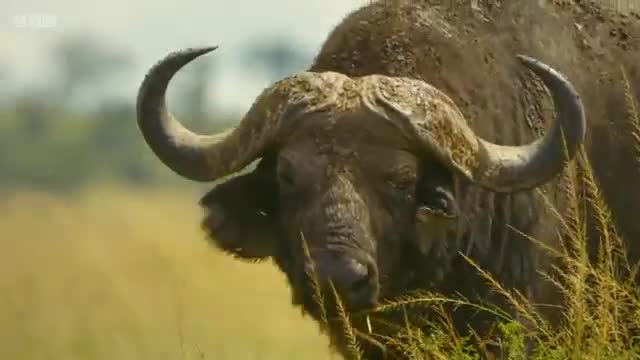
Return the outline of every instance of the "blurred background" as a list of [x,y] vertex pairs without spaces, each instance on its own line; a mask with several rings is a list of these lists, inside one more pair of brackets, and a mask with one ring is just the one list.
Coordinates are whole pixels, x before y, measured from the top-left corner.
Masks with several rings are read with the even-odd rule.
[[161,165],[142,140],[135,121],[135,100],[139,84],[150,66],[171,51],[192,46],[220,45],[218,50],[191,63],[173,79],[169,92],[169,106],[191,130],[213,133],[236,123],[263,88],[281,77],[305,69],[334,25],[368,0],[242,0],[124,1],[95,2],[71,0],[4,0],[0,13],[0,359],[330,359],[326,339],[320,335],[317,326],[290,305],[290,294],[284,278],[270,263],[250,264],[224,256],[208,245],[198,227],[201,214],[196,202],[211,185],[190,183]]
[[344,16],[368,0],[278,0],[265,2],[252,0],[191,0],[168,3],[144,0],[136,1],[116,0],[98,3],[74,0],[9,0],[9,6],[3,5],[0,30],[0,105],[2,120],[0,159],[1,168],[0,183],[4,188],[27,187],[57,191],[68,190],[106,176],[134,185],[177,181],[186,185],[153,160],[143,143],[135,125],[134,106],[138,87],[148,68],[169,52],[187,47],[218,45],[218,50],[193,62],[176,76],[169,89],[169,106],[195,131],[215,131],[233,124],[245,112],[262,89],[286,75],[306,68],[331,30]]
[[[222,359],[326,359],[332,357],[316,325],[290,305],[290,294],[284,278],[271,263],[250,264],[222,255],[207,244],[198,226],[202,214],[196,203],[211,184],[196,184],[178,177],[160,163],[144,143],[136,125],[134,104],[138,87],[149,67],[169,52],[187,47],[219,45],[220,49],[189,64],[174,79],[169,90],[169,106],[189,128],[199,132],[216,132],[237,122],[263,88],[282,77],[306,68],[333,27],[352,11],[369,0],[208,0],[156,1],[4,0],[0,8],[0,359]],[[617,7],[638,7],[635,0],[604,0]]]

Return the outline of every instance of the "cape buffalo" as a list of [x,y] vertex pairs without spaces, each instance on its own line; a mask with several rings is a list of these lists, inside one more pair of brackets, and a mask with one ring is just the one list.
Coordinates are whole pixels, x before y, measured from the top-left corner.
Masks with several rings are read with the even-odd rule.
[[[387,299],[423,289],[499,301],[461,254],[467,255],[505,284],[539,300],[556,301],[536,271],[547,269],[551,262],[526,236],[551,243],[558,242],[559,222],[546,208],[537,189],[542,189],[561,213],[565,205],[559,190],[566,161],[584,144],[623,235],[630,240],[640,233],[640,223],[627,214],[640,210],[640,201],[632,190],[639,174],[628,165],[634,156],[632,143],[619,136],[626,127],[620,65],[624,66],[633,85],[640,83],[637,36],[640,32],[636,19],[585,1],[480,1],[472,7],[464,1],[392,0],[371,2],[346,17],[330,34],[308,71],[282,79],[262,92],[237,127],[213,136],[193,134],[172,117],[165,106],[165,91],[172,76],[187,63],[216,47],[183,50],[170,54],[152,67],[140,88],[137,106],[138,124],[147,143],[160,160],[179,175],[195,181],[213,181],[240,171],[257,159],[257,168],[220,183],[200,200],[206,212],[202,225],[216,246],[239,257],[249,259],[272,258],[289,279],[294,303],[319,320],[322,313],[317,305],[309,272],[317,273],[322,293],[329,293],[333,283],[350,311],[366,310]],[[486,319],[465,314],[453,318],[461,332],[468,326],[482,328]],[[364,345],[365,359],[383,357],[376,347]],[[344,348],[337,331],[329,331],[339,348]],[[630,245],[630,254],[637,258],[639,247]]]

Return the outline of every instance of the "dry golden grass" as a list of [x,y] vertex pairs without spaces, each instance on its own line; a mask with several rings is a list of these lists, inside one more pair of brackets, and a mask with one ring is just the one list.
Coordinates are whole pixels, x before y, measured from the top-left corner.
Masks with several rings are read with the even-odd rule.
[[[328,341],[311,319],[306,319],[290,305],[285,278],[270,263],[247,264],[211,249],[198,230],[199,212],[196,194],[159,192],[134,192],[118,188],[96,187],[70,198],[23,192],[0,199],[0,359],[329,359]],[[502,343],[512,359],[525,358],[526,345],[533,345],[530,359],[640,359],[640,291],[633,279],[638,267],[625,261],[624,247],[584,150],[570,166],[566,191],[571,209],[561,218],[569,239],[561,248],[544,248],[560,262],[555,272],[545,274],[568,299],[561,325],[553,328],[522,294],[504,287],[489,274],[476,266],[487,283],[506,298],[516,313],[516,318],[489,306],[427,292],[382,304],[376,311],[406,310],[413,306],[427,306],[439,311],[443,304],[473,307],[478,310],[491,312],[502,319]],[[477,359],[479,355],[467,340],[459,337],[442,311],[442,321],[416,326],[407,315],[406,329],[393,339],[383,339],[385,343],[416,359]],[[623,69],[622,81],[626,95],[629,125],[640,164],[640,121],[630,83]],[[600,234],[600,251],[594,264],[587,260],[585,207],[593,209]],[[354,359],[361,358],[355,330],[336,295],[348,347]],[[323,306],[322,295],[316,290],[316,300]],[[549,202],[551,212],[561,215]],[[543,242],[530,239],[543,247]]]
[[70,199],[39,193],[20,192],[0,201],[0,359],[173,359],[329,359],[328,340],[320,334],[317,325],[290,305],[290,294],[285,279],[271,263],[249,264],[221,254],[206,243],[198,225],[200,217],[196,193],[134,192],[116,188],[98,187],[78,194]]

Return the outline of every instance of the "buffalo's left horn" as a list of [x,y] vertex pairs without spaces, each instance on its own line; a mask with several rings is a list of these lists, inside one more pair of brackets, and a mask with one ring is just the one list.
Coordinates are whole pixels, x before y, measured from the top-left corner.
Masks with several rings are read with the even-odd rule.
[[145,141],[160,160],[171,169],[183,177],[197,181],[212,181],[240,170],[262,155],[266,147],[272,143],[277,135],[281,119],[273,115],[279,103],[287,100],[280,96],[274,96],[267,90],[256,102],[237,127],[216,135],[200,135],[192,132],[180,124],[166,109],[165,93],[169,82],[178,70],[197,57],[216,49],[218,47],[206,47],[179,51],[169,54],[150,69],[140,87],[137,100],[137,122]]

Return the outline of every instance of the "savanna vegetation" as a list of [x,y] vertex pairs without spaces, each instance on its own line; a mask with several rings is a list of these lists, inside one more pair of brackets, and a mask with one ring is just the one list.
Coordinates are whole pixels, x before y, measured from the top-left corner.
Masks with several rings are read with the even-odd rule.
[[[195,205],[202,194],[203,186],[182,180],[158,163],[141,138],[136,124],[133,100],[106,96],[108,80],[122,75],[132,62],[126,53],[92,37],[62,37],[49,55],[57,71],[45,83],[29,88],[13,83],[6,68],[7,97],[0,100],[0,359],[300,359],[324,359],[331,358],[327,341],[315,325],[290,306],[285,278],[269,264],[250,264],[238,262],[213,250],[199,230],[199,209]],[[212,62],[202,61],[177,78],[172,104],[194,129],[214,132],[237,122],[235,115],[210,111],[208,80],[216,69]],[[282,76],[282,71],[293,71],[305,57],[290,40],[283,39],[270,43],[261,42],[261,47],[247,45],[246,62],[254,62],[256,50],[267,60],[256,76]]]
[[[59,192],[22,189],[4,193],[0,206],[0,268],[0,358],[7,359],[321,359],[337,358],[328,349],[328,341],[318,330],[318,326],[291,307],[285,279],[270,263],[252,264],[233,259],[212,249],[198,228],[199,209],[194,205],[201,192],[193,189],[132,187],[108,182],[112,185],[89,185],[80,190]],[[529,327],[486,304],[471,304],[464,299],[444,298],[434,293],[423,293],[384,305],[377,311],[428,306],[438,308],[444,305],[468,306],[504,315],[504,323],[500,326],[502,346],[512,351],[511,359],[521,359],[527,343],[535,345],[535,359],[640,359],[637,331],[640,326],[640,296],[629,275],[635,269],[621,260],[622,249],[604,202],[590,173],[587,158],[581,157],[571,172],[574,180],[586,186],[566,189],[573,197],[575,211],[564,224],[572,230],[572,240],[564,249],[549,249],[550,255],[559,257],[564,265],[561,274],[550,274],[560,289],[568,295],[566,318],[560,328],[551,328],[522,296],[494,282],[496,290],[508,298]],[[472,339],[459,337],[452,329],[444,312],[438,321],[431,320],[432,332],[426,335],[417,329],[420,319],[410,318],[402,337],[393,339],[375,338],[375,313],[370,338],[410,353],[417,359],[475,359],[483,357],[471,347]],[[587,262],[583,208],[586,202],[598,206],[603,248],[599,264],[593,265]],[[629,122],[636,128],[632,135],[640,137],[636,103],[629,97]],[[345,316],[345,331],[352,339],[355,358],[360,341],[370,341],[353,333]],[[631,272],[619,272],[616,264],[626,266]]]
[[0,206],[0,347],[0,359],[270,359],[307,359],[329,359],[328,341],[320,335],[317,326],[291,307],[284,277],[269,264],[242,263],[212,250],[198,229],[198,209],[193,206],[198,194],[184,191],[130,190],[121,186],[93,186],[70,196],[34,191],[21,191],[4,197]]
[[[113,50],[91,48],[75,41],[62,43],[54,55],[62,68],[57,96],[41,96],[47,89],[35,89],[3,103],[0,114],[0,359],[336,359],[316,324],[291,306],[285,279],[270,263],[249,264],[214,251],[198,228],[200,209],[195,205],[204,188],[182,181],[160,165],[144,144],[135,126],[132,104],[113,101],[78,109],[72,101],[76,94],[99,79],[89,76],[100,64],[96,59],[112,53],[110,64],[127,67],[125,58],[114,55]],[[552,327],[522,295],[505,288],[479,269],[519,314],[515,319],[487,304],[473,304],[462,298],[445,298],[435,293],[421,293],[382,305],[376,312],[424,307],[466,306],[498,314],[504,319],[493,342],[510,351],[509,359],[522,359],[528,350],[534,359],[640,359],[640,293],[632,280],[637,268],[623,260],[624,248],[590,168],[589,160],[583,153],[568,170],[569,185],[565,190],[572,201],[572,214],[564,214],[564,225],[573,236],[564,248],[546,250],[563,265],[547,276],[569,298],[560,327]],[[357,335],[348,323],[360,314],[344,315],[344,332],[351,341],[354,358],[358,358],[358,347],[362,341],[376,341],[420,359],[484,359],[483,349],[473,348],[474,339],[457,335],[443,310],[437,319],[408,318],[402,336],[392,339],[375,336],[376,314],[370,315],[371,333]],[[207,113],[203,100],[207,68],[193,68],[178,108],[204,121],[190,124],[191,128],[212,131],[235,122],[235,117]],[[587,260],[585,209],[589,205],[596,209],[602,249],[595,264]],[[640,166],[640,120],[637,101],[625,81],[630,130],[638,145],[638,163],[629,167]],[[277,78],[287,71],[278,59],[302,56],[279,44],[272,53],[273,67],[264,71]],[[428,320],[429,334],[417,329]],[[260,54],[269,57],[269,47]]]

